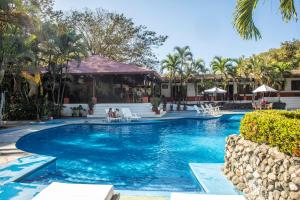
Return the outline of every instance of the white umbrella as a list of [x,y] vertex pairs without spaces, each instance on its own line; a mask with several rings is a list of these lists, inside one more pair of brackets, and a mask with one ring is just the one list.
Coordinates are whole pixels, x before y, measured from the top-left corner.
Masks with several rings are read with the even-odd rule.
[[205,90],[203,91],[206,93],[221,94],[227,93],[226,92],[226,91],[222,89],[215,87],[213,87],[213,88]]
[[270,87],[263,84],[264,85],[262,85],[254,90],[253,89],[253,93],[259,93],[272,92],[276,92],[278,91]]

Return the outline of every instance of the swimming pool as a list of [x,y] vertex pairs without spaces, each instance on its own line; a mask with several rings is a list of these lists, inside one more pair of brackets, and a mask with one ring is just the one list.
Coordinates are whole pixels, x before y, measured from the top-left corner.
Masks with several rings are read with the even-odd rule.
[[228,115],[219,119],[203,120],[189,119],[171,120],[163,121],[156,123],[129,125],[92,125],[88,124],[76,125],[69,125],[48,129],[27,135],[21,138],[17,143],[17,147],[25,151],[44,155],[53,156],[57,158],[55,170],[44,170],[43,173],[36,173],[24,178],[21,182],[26,182],[46,184],[53,181],[80,183],[112,184],[118,189],[132,190],[165,191],[202,191],[201,187],[192,173],[188,163],[218,163],[223,162],[225,141],[225,137],[238,131],[242,115]]

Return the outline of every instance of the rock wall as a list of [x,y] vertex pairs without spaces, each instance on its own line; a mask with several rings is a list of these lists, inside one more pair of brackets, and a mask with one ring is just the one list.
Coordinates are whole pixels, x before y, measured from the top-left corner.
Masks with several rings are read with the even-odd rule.
[[263,144],[261,145],[244,139],[240,136],[236,135],[231,135],[226,140],[227,144],[226,149],[224,169],[223,168],[224,173],[233,183],[239,190],[243,192],[246,197],[251,200],[300,200],[300,157],[292,157],[286,154],[279,152],[277,148],[271,148],[270,146]]

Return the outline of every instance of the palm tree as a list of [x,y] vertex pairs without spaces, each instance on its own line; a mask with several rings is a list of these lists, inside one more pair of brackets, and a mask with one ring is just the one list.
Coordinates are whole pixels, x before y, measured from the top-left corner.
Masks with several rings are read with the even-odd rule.
[[180,62],[179,70],[178,70],[180,77],[180,95],[179,104],[183,97],[183,81],[184,71],[188,66],[190,61],[192,61],[192,54],[190,50],[190,47],[188,46],[182,47],[178,47],[178,46],[174,48],[174,49],[179,58]]
[[273,69],[273,73],[272,73],[274,84],[274,86],[278,88],[279,92],[284,89],[284,85],[285,81],[284,77],[285,75],[289,75],[292,68],[293,67],[289,64],[284,62],[278,62],[272,65]]
[[[260,0],[237,0],[237,3],[234,15],[234,25],[236,29],[242,38],[246,39],[250,39],[255,38],[257,41],[257,39],[261,39],[261,35],[259,31],[254,22],[253,17],[254,10],[255,10],[259,1]],[[297,12],[295,6],[295,1],[293,0],[280,0],[280,10],[284,21],[290,21],[294,19],[297,19]]]
[[211,67],[214,73],[215,74],[219,74],[223,75],[224,85],[224,89],[225,87],[228,93],[228,88],[227,88],[229,80],[229,78],[228,69],[232,68],[232,59],[228,58],[221,57],[219,56],[215,56],[212,61],[211,63]]
[[187,78],[192,80],[194,84],[195,95],[197,96],[198,87],[197,82],[198,84],[198,77],[201,76],[201,81],[203,84],[203,78],[204,80],[203,74],[207,73],[208,69],[206,68],[205,63],[203,59],[199,58],[200,59],[193,59],[193,60],[188,68],[187,73],[186,71],[187,77]]
[[179,68],[180,62],[178,55],[176,55],[168,54],[166,60],[165,58],[162,62],[161,72],[163,73],[164,69],[165,70],[168,72],[169,84],[171,95],[170,93],[171,99],[173,102],[173,87],[172,83],[176,81],[175,79],[176,75],[176,71],[177,72]]

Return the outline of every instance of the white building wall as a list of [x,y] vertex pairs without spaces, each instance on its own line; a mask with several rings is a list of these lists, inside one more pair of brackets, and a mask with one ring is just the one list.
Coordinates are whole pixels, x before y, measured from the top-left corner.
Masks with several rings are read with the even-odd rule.
[[[161,86],[161,95],[165,96],[166,97],[171,97],[171,91],[169,83],[162,83]],[[168,86],[167,89],[164,89],[164,87],[165,87]]]
[[196,96],[195,91],[195,87],[194,83],[187,83],[187,95],[188,97],[192,96]]

